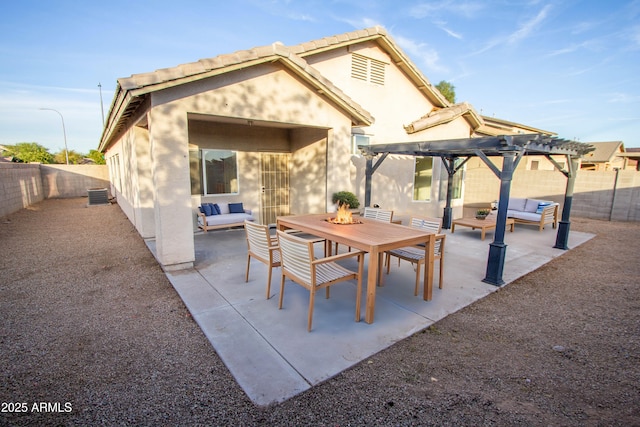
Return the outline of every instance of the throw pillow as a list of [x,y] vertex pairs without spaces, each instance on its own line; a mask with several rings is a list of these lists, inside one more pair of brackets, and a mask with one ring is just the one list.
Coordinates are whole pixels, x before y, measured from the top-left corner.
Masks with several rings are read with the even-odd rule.
[[241,202],[239,203],[229,203],[229,209],[230,213],[244,213],[243,203]]
[[538,207],[536,211],[537,214],[541,214],[543,212],[544,208],[552,204],[547,202],[546,202],[542,202],[538,204]]
[[201,207],[205,216],[209,216],[213,215],[212,210],[211,204],[205,203],[203,203]]
[[221,213],[221,211],[219,205],[217,203],[212,205],[215,213],[213,214],[220,215]]

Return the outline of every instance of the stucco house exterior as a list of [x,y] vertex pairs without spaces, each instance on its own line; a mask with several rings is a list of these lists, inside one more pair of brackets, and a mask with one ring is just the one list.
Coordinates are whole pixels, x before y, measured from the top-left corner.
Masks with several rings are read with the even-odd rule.
[[[109,168],[113,195],[143,238],[156,238],[156,256],[166,270],[193,266],[197,207],[203,202],[242,202],[261,223],[273,223],[278,215],[327,212],[333,209],[332,194],[338,191],[352,191],[363,201],[365,160],[356,145],[463,138],[478,135],[487,127],[483,118],[467,103],[451,105],[380,26],[290,46],[277,43],[119,79],[99,146]],[[392,156],[383,163],[373,178],[371,203],[406,214],[441,216],[447,175],[439,159]],[[462,215],[463,184],[458,181],[453,205],[456,216]]]

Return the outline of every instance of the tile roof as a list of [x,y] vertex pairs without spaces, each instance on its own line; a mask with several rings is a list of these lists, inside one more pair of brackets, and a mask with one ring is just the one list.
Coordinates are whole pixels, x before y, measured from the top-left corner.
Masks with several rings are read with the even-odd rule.
[[371,28],[328,37],[288,47],[278,42],[269,45],[238,51],[151,72],[134,74],[129,77],[119,79],[115,95],[110,108],[105,129],[101,138],[100,149],[104,150],[114,135],[125,126],[127,121],[143,101],[141,97],[152,92],[271,61],[278,61],[296,74],[317,87],[318,91],[331,98],[348,111],[359,125],[367,125],[374,122],[373,116],[305,61],[304,57],[321,51],[334,49],[340,46],[376,39],[384,40],[383,44],[395,58],[402,56],[402,61],[407,61],[405,68],[416,70],[414,78],[420,81],[422,88],[427,88],[430,97],[447,106],[446,100],[442,103],[442,96],[438,91],[434,91],[427,79],[423,77],[415,67],[388,36],[382,27]]
[[449,107],[441,108],[435,108],[430,112],[419,119],[405,126],[404,127],[407,133],[410,134],[414,133],[443,124],[448,123],[460,117],[464,116],[470,123],[473,129],[477,128],[483,124],[482,118],[468,102],[462,102]]
[[595,150],[585,157],[585,161],[592,162],[609,162],[613,160],[618,152],[624,152],[624,149],[622,141],[609,141],[605,142],[589,142],[595,149]]

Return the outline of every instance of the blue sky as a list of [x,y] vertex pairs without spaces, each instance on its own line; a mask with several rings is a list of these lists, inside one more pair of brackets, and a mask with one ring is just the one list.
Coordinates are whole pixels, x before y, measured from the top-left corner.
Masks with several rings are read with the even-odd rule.
[[39,108],[52,108],[63,114],[69,150],[84,152],[97,148],[102,129],[102,120],[99,83],[106,117],[114,94],[116,79],[278,41],[289,45],[382,24],[433,84],[445,79],[454,85],[458,101],[469,101],[480,113],[556,132],[563,138],[589,142],[622,140],[626,147],[640,147],[640,0],[631,1],[443,0],[428,1],[336,0],[300,1],[291,0],[175,1],[22,1],[4,2],[0,18],[0,143],[37,142],[56,152],[64,147],[61,116]]

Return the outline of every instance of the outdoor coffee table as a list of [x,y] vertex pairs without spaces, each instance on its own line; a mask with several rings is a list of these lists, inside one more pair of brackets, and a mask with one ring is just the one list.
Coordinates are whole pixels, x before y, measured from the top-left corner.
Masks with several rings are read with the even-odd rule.
[[[481,231],[481,240],[485,240],[485,234],[487,230],[495,229],[496,225],[496,216],[489,216],[483,220],[475,218],[463,218],[452,221],[451,233],[454,233],[456,225],[460,227],[469,227],[473,229],[471,230],[480,229]],[[513,218],[506,218],[506,226],[510,227],[510,231],[513,232],[514,228],[515,222]]]

